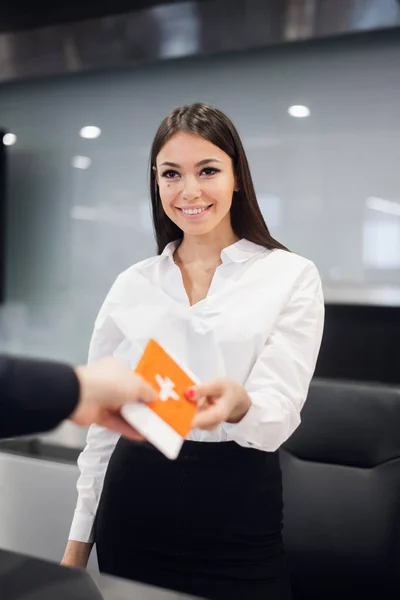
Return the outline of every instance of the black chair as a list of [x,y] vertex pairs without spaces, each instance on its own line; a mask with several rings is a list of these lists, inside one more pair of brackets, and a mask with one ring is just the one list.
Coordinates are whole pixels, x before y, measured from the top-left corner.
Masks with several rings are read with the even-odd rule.
[[381,385],[340,382],[314,379],[302,415],[302,424],[280,451],[284,490],[285,514],[284,538],[291,574],[295,600],[342,600],[374,596],[378,600],[389,598],[400,598],[400,389]]

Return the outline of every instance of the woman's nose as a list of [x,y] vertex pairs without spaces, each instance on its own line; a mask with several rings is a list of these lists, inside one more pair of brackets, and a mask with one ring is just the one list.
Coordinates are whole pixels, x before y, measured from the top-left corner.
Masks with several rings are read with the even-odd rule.
[[182,195],[184,199],[189,200],[197,198],[201,195],[201,191],[199,183],[196,177],[190,177],[185,177],[184,181],[184,185]]

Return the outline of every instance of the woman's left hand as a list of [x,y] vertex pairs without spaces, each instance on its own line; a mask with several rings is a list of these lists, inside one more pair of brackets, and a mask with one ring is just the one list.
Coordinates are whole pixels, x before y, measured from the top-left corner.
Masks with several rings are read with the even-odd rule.
[[196,414],[193,421],[192,427],[205,430],[212,430],[218,427],[222,422],[237,423],[245,416],[251,405],[251,401],[244,387],[237,382],[227,379],[216,379],[208,383],[189,390],[186,395],[188,399],[197,402],[198,406]]

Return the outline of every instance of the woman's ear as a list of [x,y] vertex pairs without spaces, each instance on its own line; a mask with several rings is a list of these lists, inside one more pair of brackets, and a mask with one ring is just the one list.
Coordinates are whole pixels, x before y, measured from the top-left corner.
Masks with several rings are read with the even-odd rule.
[[157,169],[155,166],[152,166],[152,168],[155,178],[157,185],[159,184],[158,178],[158,174]]

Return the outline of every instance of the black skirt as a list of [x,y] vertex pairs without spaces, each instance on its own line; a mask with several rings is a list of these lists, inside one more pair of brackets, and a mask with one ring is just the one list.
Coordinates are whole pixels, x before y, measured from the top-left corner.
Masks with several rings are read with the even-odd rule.
[[278,454],[243,448],[232,442],[211,443],[186,441],[177,460],[171,462],[149,444],[131,442],[121,438],[110,460],[96,519],[95,538],[100,572],[215,600],[287,600],[291,598],[287,569],[282,547],[282,499],[281,476]]

